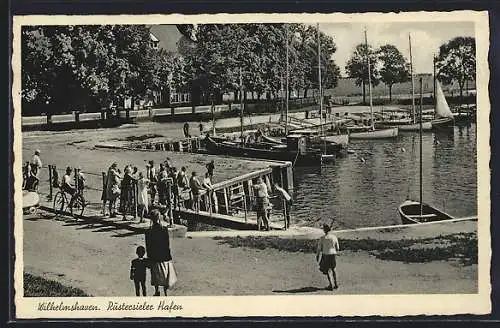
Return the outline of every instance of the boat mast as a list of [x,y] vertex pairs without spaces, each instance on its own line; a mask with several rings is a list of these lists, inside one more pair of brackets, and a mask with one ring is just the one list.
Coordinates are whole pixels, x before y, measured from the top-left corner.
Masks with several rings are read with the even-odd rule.
[[409,34],[409,46],[410,66],[411,85],[412,89],[412,121],[414,125],[416,121],[415,104],[415,88],[414,83],[413,68],[412,55],[411,38],[411,34]]
[[[242,70],[241,65],[240,63],[239,71],[239,75],[240,93],[240,140],[241,144],[244,144],[243,131],[243,121],[244,103],[243,99],[244,97],[243,83],[242,74]],[[237,48],[237,52],[239,55],[239,44]]]
[[433,54],[433,84],[434,102],[434,119],[435,117],[436,109],[437,105],[437,101],[436,92],[437,92],[436,81],[437,77],[436,76],[436,66],[437,58],[435,54]]
[[323,107],[322,87],[321,66],[321,53],[320,36],[319,23],[317,23],[317,33],[318,53],[318,69],[319,89],[319,98],[320,110],[319,108],[320,116],[320,126],[321,136],[323,136]]
[[288,24],[285,24],[286,36],[286,101],[285,122],[285,135],[289,134],[288,133],[288,121],[289,101],[289,43],[288,45],[289,39],[289,33]]
[[365,38],[366,52],[367,61],[368,65],[368,72],[369,92],[369,99],[370,107],[371,127],[371,131],[375,130],[374,127],[373,112],[372,93],[371,73],[370,64],[370,60],[368,50],[369,50],[368,45],[367,39],[367,35],[366,26],[365,29],[364,34]]
[[[423,125],[422,119],[420,119],[419,122],[419,127],[420,149],[420,161],[419,166],[420,166],[419,170],[420,180],[419,184],[420,190],[420,201],[419,199],[420,207],[420,217],[422,217],[423,210],[423,206],[422,202],[423,198],[423,185],[422,180],[423,174],[422,165],[423,167],[422,140],[422,123]],[[422,118],[422,113],[423,91],[423,84],[422,77],[420,77],[420,97],[419,112],[420,118]]]

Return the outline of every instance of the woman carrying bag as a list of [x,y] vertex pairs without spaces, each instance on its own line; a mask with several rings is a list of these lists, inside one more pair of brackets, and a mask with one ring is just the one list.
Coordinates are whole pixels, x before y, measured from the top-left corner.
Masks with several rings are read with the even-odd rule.
[[151,283],[155,288],[155,292],[154,296],[160,296],[160,291],[159,287],[163,286],[165,296],[167,296],[167,290],[175,284],[177,280],[177,276],[173,264],[170,249],[168,228],[161,225],[161,215],[160,211],[155,209],[150,214],[152,224],[145,234],[146,248],[147,256],[150,264],[151,276]]

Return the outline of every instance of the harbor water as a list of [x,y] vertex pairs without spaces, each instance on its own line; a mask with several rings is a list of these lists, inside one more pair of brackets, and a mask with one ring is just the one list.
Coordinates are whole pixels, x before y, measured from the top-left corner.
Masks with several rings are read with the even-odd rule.
[[[401,223],[397,208],[409,195],[411,199],[419,200],[419,133],[400,133],[397,139],[389,140],[352,140],[350,146],[355,152],[337,160],[337,162],[321,168],[301,167],[295,168],[295,178],[294,201],[292,209],[296,223],[300,225],[320,227],[324,223],[332,224],[335,229],[342,229],[397,224]],[[434,206],[456,217],[477,215],[477,177],[476,124],[457,126],[439,132],[424,132],[422,138],[422,167],[423,201]]]

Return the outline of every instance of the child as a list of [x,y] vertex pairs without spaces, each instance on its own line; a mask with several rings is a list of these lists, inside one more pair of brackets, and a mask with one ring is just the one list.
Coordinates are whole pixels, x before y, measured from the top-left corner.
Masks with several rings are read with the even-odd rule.
[[132,260],[131,265],[130,275],[130,279],[134,281],[135,286],[136,296],[140,296],[140,290],[142,286],[142,292],[143,296],[146,296],[146,290],[145,286],[146,276],[146,269],[148,265],[147,259],[144,258],[145,252],[145,248],[142,246],[138,246],[136,250],[136,255],[137,253],[138,258]]

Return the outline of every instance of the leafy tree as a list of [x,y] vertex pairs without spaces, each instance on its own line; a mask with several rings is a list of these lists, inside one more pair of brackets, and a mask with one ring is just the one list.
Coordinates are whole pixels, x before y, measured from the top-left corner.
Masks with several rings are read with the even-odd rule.
[[437,79],[445,84],[449,84],[455,81],[458,83],[460,90],[460,95],[462,98],[463,90],[466,81],[470,81],[475,78],[476,70],[475,38],[471,37],[457,37],[440,46],[439,53],[436,63],[437,71]]
[[377,50],[379,60],[382,66],[380,69],[380,79],[388,86],[389,92],[389,99],[392,100],[392,88],[393,84],[406,82],[409,78],[409,64],[399,50],[393,45],[388,44],[380,47],[378,51]]
[[[301,43],[298,49],[301,57],[302,64],[302,68],[304,72],[304,97],[307,97],[308,89],[318,88],[319,80],[318,73],[318,31],[316,26],[308,26],[301,29]],[[337,85],[340,74],[340,70],[332,58],[337,49],[332,37],[320,32],[320,40],[321,50],[320,59],[322,72],[322,88],[333,88]]]
[[368,83],[369,78],[368,73],[368,63],[367,59],[369,58],[370,62],[370,69],[372,86],[378,85],[380,76],[378,68],[378,58],[377,54],[369,44],[368,46],[363,43],[357,45],[351,57],[348,61],[346,67],[346,71],[349,77],[355,78],[355,82],[357,86],[362,86],[363,90],[363,103],[365,103],[366,97],[366,92],[365,87]]

